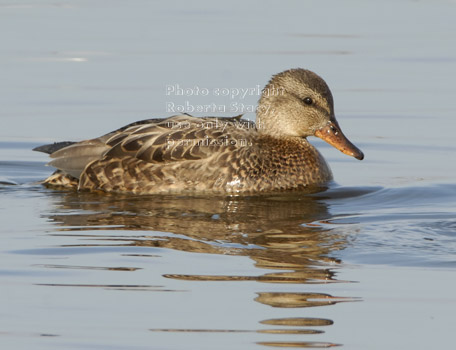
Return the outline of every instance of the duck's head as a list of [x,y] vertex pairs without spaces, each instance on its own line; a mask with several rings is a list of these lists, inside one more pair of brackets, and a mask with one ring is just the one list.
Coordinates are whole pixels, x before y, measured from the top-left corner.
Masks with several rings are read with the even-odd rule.
[[309,136],[317,136],[341,151],[360,160],[364,158],[363,152],[351,143],[342,132],[335,117],[332,93],[324,80],[316,74],[308,70],[302,69],[290,69],[274,76],[265,87],[259,102],[257,114],[257,123],[260,133],[266,134],[276,137],[296,137],[305,138]]

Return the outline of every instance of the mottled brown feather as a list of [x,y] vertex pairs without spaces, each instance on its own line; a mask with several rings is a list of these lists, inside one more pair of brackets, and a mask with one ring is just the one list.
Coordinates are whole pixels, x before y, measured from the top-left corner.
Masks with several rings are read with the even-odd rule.
[[[79,190],[100,190],[108,192],[127,192],[140,194],[180,192],[199,192],[230,193],[301,189],[316,183],[321,184],[331,179],[331,173],[325,162],[314,148],[304,139],[283,141],[279,142],[273,137],[261,137],[251,123],[231,119],[223,120],[196,118],[188,116],[174,116],[158,123],[152,122],[123,129],[95,140],[83,141],[80,145],[98,144],[103,140],[103,152],[85,164],[80,176],[78,186]],[[220,123],[222,120],[224,124],[217,128],[207,128],[207,122]],[[69,150],[59,150],[60,154],[68,155]],[[56,184],[54,179],[47,184]]]

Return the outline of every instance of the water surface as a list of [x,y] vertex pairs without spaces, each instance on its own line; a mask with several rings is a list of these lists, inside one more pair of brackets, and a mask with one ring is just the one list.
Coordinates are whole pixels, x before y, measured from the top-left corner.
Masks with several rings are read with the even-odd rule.
[[[0,343],[4,349],[208,349],[324,348],[338,346],[350,349],[415,349],[444,348],[453,344],[453,316],[456,310],[456,199],[453,95],[456,69],[454,1],[403,1],[381,3],[333,2],[234,2],[228,7],[210,2],[159,4],[150,2],[22,1],[0,5],[2,47],[0,93],[3,98],[0,114],[0,235]],[[346,135],[367,155],[361,163],[348,157],[320,141],[312,139],[332,167],[336,179],[327,191],[309,195],[296,193],[261,196],[132,196],[91,194],[47,189],[38,183],[53,171],[45,165],[47,156],[31,151],[34,146],[55,141],[79,140],[100,135],[135,120],[168,115],[167,102],[198,104],[216,103],[228,106],[233,102],[254,105],[259,96],[175,96],[165,93],[168,85],[214,89],[263,86],[273,73],[297,66],[313,69],[326,79],[335,96],[337,117]]]

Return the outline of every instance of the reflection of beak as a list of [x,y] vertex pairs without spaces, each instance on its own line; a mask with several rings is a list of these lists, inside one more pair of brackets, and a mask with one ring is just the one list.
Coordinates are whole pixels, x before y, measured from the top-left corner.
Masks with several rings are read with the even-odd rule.
[[363,152],[350,142],[345,136],[336,122],[333,121],[328,123],[328,125],[322,128],[318,129],[315,133],[315,135],[328,143],[342,152],[346,154],[355,157],[356,159],[363,160],[364,156]]

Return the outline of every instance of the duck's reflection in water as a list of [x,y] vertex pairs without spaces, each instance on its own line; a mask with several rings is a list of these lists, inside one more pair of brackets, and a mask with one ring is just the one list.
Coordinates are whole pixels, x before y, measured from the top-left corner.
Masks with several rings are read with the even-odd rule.
[[[124,196],[114,195],[99,195],[87,193],[55,193],[55,206],[49,218],[59,225],[59,231],[72,231],[72,237],[76,234],[90,239],[94,242],[83,246],[133,246],[166,248],[188,252],[246,256],[254,260],[256,268],[276,271],[251,276],[164,274],[164,277],[182,280],[203,281],[255,281],[269,283],[315,284],[341,282],[335,279],[334,267],[341,262],[332,257],[333,252],[345,248],[347,233],[343,228],[324,222],[330,216],[326,203],[311,195],[288,194],[269,196],[233,197]],[[254,298],[257,302],[277,308],[302,308],[332,305],[339,302],[353,301],[357,298],[342,298],[324,293],[261,292]],[[323,331],[301,327],[318,327],[332,325],[332,320],[316,318],[281,318],[259,321],[263,324],[280,326],[285,328],[254,331],[264,333],[298,334],[314,334]],[[326,347],[336,345],[331,343],[299,342],[258,342],[263,345],[294,347]],[[168,329],[165,331],[215,331],[211,330]],[[93,234],[94,230],[102,230],[99,235]],[[89,235],[79,231],[91,230]],[[128,235],[118,234],[122,231],[128,231]],[[132,235],[132,230],[142,234]]]

